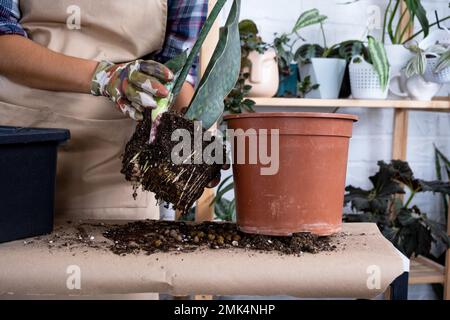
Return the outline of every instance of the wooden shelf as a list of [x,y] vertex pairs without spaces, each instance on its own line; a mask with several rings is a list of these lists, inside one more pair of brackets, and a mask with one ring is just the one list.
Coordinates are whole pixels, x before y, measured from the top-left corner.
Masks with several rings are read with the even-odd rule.
[[268,107],[329,107],[370,108],[391,108],[413,110],[450,111],[450,100],[446,96],[432,101],[400,100],[369,100],[347,99],[312,99],[290,98],[250,98],[255,101],[257,106]]
[[431,260],[421,256],[410,260],[410,271],[409,284],[420,284],[439,283],[443,284],[445,280],[444,273],[444,267]]

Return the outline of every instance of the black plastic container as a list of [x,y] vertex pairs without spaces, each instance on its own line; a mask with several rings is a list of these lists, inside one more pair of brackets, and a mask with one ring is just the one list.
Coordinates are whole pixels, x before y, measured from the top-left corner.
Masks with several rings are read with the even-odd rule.
[[70,138],[70,131],[63,129],[43,129],[8,127],[0,126],[0,242],[4,242],[50,233],[53,228],[54,200],[57,156],[57,146]]

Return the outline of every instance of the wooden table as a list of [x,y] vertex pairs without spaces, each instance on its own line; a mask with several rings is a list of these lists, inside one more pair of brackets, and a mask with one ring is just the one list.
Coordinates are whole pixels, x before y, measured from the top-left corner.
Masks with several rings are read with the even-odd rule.
[[[387,287],[408,270],[408,261],[381,234],[375,224],[344,224],[342,233],[334,237],[333,241],[338,247],[336,251],[313,254],[306,253],[299,257],[237,249],[203,249],[190,253],[160,253],[152,255],[138,254],[119,256],[112,253],[108,248],[112,243],[101,236],[106,227],[98,226],[85,227],[97,248],[82,244],[63,246],[65,239],[76,234],[76,225],[64,223],[55,228],[54,234],[37,239],[0,244],[0,296],[10,295],[82,296],[156,292],[177,295],[207,294],[212,295],[257,295],[261,296],[288,295],[301,297],[354,298],[372,298],[385,291]],[[55,234],[64,239],[51,242]],[[405,291],[399,298],[405,298]]]

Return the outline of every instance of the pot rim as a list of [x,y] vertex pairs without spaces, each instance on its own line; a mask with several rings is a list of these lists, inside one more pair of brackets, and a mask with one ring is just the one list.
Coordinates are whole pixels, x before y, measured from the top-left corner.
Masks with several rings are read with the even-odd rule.
[[314,118],[337,119],[351,120],[355,122],[359,120],[359,116],[348,114],[327,113],[309,112],[256,112],[254,113],[236,114],[232,114],[224,116],[224,121],[232,120],[252,118]]

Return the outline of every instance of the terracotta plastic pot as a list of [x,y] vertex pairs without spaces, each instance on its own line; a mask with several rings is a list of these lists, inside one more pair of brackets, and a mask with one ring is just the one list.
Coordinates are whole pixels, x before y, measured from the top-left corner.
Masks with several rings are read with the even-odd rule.
[[[242,132],[235,132],[233,153],[234,157],[233,168],[238,226],[243,232],[273,235],[289,235],[300,232],[309,232],[319,235],[329,235],[341,231],[344,192],[348,155],[349,140],[352,134],[353,123],[359,118],[352,115],[317,113],[253,113],[251,114],[230,115],[225,117],[229,129],[242,129]],[[248,129],[254,129],[259,142],[264,133],[261,129],[267,129],[268,156],[277,150],[270,145],[272,129],[279,129],[279,162],[278,171],[272,175],[261,175],[261,169],[273,166],[261,163],[259,156],[256,164],[250,164],[248,160],[250,140],[247,135],[245,139],[245,164],[236,163],[239,136],[249,133]]]

